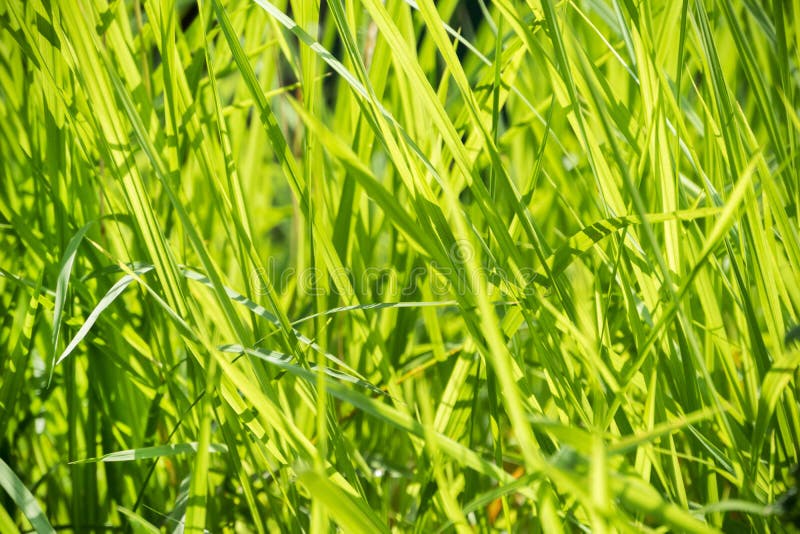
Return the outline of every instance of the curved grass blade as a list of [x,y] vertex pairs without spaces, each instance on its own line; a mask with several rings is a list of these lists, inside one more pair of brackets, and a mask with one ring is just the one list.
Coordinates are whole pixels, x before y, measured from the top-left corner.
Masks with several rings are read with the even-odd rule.
[[[293,363],[290,356],[278,352],[257,348],[247,348],[237,344],[230,344],[218,347],[218,350],[228,353],[241,354],[247,354],[258,358],[287,371],[292,374],[316,383],[316,379],[315,374],[320,367],[312,365],[308,370]],[[375,393],[382,395],[386,394],[383,390],[363,379],[326,367],[323,372],[330,377],[342,382],[348,382],[367,389]]]
[[[85,464],[103,462],[121,462],[134,461],[153,458],[167,457],[182,454],[195,454],[198,450],[198,442],[185,443],[164,445],[125,450],[109,453],[102,456],[70,462],[70,464]],[[218,453],[227,453],[228,449],[224,444],[213,443],[209,445],[209,452]]]
[[[387,302],[359,305],[342,306],[303,317],[292,322],[295,325],[323,316],[328,316],[349,311],[362,310],[361,311],[403,308],[447,307],[458,307],[458,302],[454,300],[448,300],[444,301],[427,301]],[[516,303],[499,301],[495,305],[511,305]]]
[[30,522],[34,530],[39,534],[50,533],[55,533],[55,531],[49,522],[35,497],[30,492],[10,467],[0,457],[0,486],[4,489]]
[[364,534],[387,533],[390,531],[385,522],[381,521],[364,501],[358,499],[335,484],[329,478],[311,470],[298,472],[298,480],[311,494],[313,499],[320,501],[329,513],[345,532]]
[[[59,364],[70,355],[80,342],[84,339],[98,319],[102,312],[106,310],[124,291],[136,278],[132,274],[127,274],[112,286],[92,311],[73,339],[56,361],[54,366]],[[154,269],[154,266],[149,265],[132,271],[136,275],[142,275]]]
[[127,518],[131,524],[135,525],[140,530],[148,533],[149,534],[160,534],[161,531],[158,528],[135,512],[119,505],[115,509]]
[[94,222],[89,222],[77,231],[68,244],[61,261],[55,294],[55,302],[53,314],[52,336],[53,360],[48,378],[48,385],[50,384],[55,366],[55,355],[58,348],[58,344],[63,311],[72,270],[76,256],[77,250],[89,228]]
[[[622,216],[602,219],[595,222],[572,235],[569,240],[545,260],[548,266],[553,278],[560,274],[578,257],[586,253],[595,245],[612,234],[631,225],[642,224],[642,219],[637,216]],[[712,207],[680,211],[673,213],[663,213],[647,214],[645,218],[650,224],[672,220],[681,220],[685,221],[714,216],[722,212],[722,208]],[[532,281],[543,286],[549,286],[552,282],[552,278],[548,278],[540,268],[535,274]],[[631,259],[636,260],[633,255]]]
[[[223,290],[228,297],[235,302],[245,307],[253,313],[265,319],[274,325],[280,328],[282,325],[279,319],[262,306],[256,303],[234,290],[224,285]],[[340,359],[326,351],[315,342],[304,335],[295,329],[290,329],[298,341],[308,346],[330,360],[346,369],[351,373],[358,374],[357,372]],[[213,283],[205,276],[193,270],[184,268],[180,270],[187,279],[199,282],[209,288],[214,289]]]

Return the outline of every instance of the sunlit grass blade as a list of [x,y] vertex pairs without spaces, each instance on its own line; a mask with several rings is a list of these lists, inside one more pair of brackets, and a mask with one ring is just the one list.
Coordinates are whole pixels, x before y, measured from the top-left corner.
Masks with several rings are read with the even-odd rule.
[[[99,457],[74,461],[70,463],[76,464],[80,464],[102,462],[120,462],[135,461],[154,458],[167,457],[182,454],[195,454],[198,450],[198,442],[193,442],[150,447],[112,452]],[[227,452],[227,446],[220,444],[212,444],[209,448],[209,452],[222,453]]]
[[800,187],[797,183],[800,134],[797,3],[570,1],[292,0],[5,1],[0,3],[0,450],[4,491],[0,489],[0,532],[55,530],[93,531],[412,532],[783,532],[796,522],[800,428],[797,384],[800,308]]
[[362,502],[333,483],[326,477],[312,470],[306,470],[299,473],[298,480],[313,495],[313,499],[322,502],[333,518],[344,531],[363,534],[390,532],[385,523],[375,516],[373,512]]
[[126,274],[111,287],[97,304],[73,337],[68,345],[55,361],[56,366],[66,359],[83,340],[89,333],[100,316],[125,290],[128,286],[136,280],[135,276],[139,276],[147,273],[153,270],[154,266],[146,266],[135,270],[133,275]]
[[[61,263],[61,267],[56,287],[55,301],[53,315],[53,334],[52,338],[53,352],[57,351],[62,315],[71,274],[78,248],[85,234],[88,230],[91,224],[91,222],[80,229],[73,237],[70,241],[64,253]],[[52,377],[52,367],[51,369],[51,379]]]
[[35,497],[31,493],[3,459],[0,457],[0,485],[12,500],[19,508],[31,524],[36,532],[40,534],[49,534],[55,532]]

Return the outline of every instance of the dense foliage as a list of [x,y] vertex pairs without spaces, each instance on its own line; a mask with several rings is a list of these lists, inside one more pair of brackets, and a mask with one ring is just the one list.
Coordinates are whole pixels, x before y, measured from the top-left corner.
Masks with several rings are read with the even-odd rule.
[[794,468],[800,455],[798,387],[800,298],[800,97],[799,2],[795,1],[457,0],[1,0],[0,5],[0,485],[0,531],[267,532],[627,531],[783,531],[800,518]]

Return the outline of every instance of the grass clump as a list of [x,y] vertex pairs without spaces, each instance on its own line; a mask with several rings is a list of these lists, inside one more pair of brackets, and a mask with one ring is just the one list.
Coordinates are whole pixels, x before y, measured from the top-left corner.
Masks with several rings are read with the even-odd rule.
[[0,483],[0,531],[250,532],[567,531],[781,532],[798,521],[796,466],[800,449],[798,390],[800,295],[798,60],[797,3],[734,2],[500,1],[306,0],[95,1],[7,0],[0,4]]

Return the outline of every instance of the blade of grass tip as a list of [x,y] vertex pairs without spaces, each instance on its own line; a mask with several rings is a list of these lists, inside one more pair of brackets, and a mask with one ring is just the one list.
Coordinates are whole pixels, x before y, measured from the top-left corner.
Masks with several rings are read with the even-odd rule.
[[36,499],[14,472],[2,458],[0,458],[0,485],[8,494],[29,521],[34,529],[38,534],[51,533],[55,532]]
[[55,302],[53,314],[52,335],[53,358],[48,377],[48,388],[52,380],[53,373],[56,365],[55,356],[58,349],[59,334],[63,311],[72,270],[78,247],[82,241],[84,236],[93,222],[93,221],[83,226],[71,239],[66,248],[60,264],[61,266],[58,277],[55,295]]
[[314,500],[321,502],[333,519],[337,522],[344,532],[363,534],[388,533],[389,530],[385,522],[380,520],[367,503],[341,488],[325,476],[313,470],[305,470],[298,469],[298,480],[309,492]]
[[[260,359],[296,375],[306,378],[309,376],[307,371],[316,372],[321,368],[315,365],[310,365],[308,371],[304,368],[292,363],[292,358],[288,355],[273,351],[266,350],[258,348],[251,349],[238,345],[224,345],[217,348],[219,351],[229,353],[238,354],[242,353],[254,356]],[[360,386],[380,395],[386,395],[381,389],[365,380],[325,366],[322,372],[330,377],[340,381],[347,382]],[[309,380],[313,383],[313,379]]]
[[682,430],[696,423],[712,418],[716,408],[708,407],[696,412],[682,416],[672,421],[668,421],[652,427],[645,432],[638,434],[633,434],[616,441],[608,450],[608,455],[614,455],[623,454],[638,449],[641,444],[652,443],[662,436],[674,433]]
[[[123,272],[134,278],[147,293],[167,314],[182,335],[191,342],[199,342],[198,336],[181,316],[149,285],[135,272],[140,269],[155,269],[154,265],[142,262],[133,262],[129,264],[119,262],[115,265],[106,267],[92,272],[82,278],[83,281],[105,274]],[[113,259],[112,255],[100,247],[96,242],[92,242],[93,245],[107,256]]]
[[[295,327],[296,325],[319,317],[326,316],[357,310],[376,310],[400,308],[418,308],[441,307],[456,307],[459,303],[454,300],[447,300],[445,301],[410,301],[388,302],[382,302],[370,304],[345,306],[334,308],[302,317],[291,322]],[[494,303],[495,305],[514,304],[511,302],[505,302],[499,301]]]
[[[254,314],[265,319],[280,329],[281,325],[280,320],[263,307],[230,288],[226,286],[222,286],[223,292],[233,301],[245,307]],[[357,372],[340,359],[326,351],[315,342],[290,326],[290,330],[298,341],[306,345],[332,361],[346,369],[353,374],[358,374]],[[181,272],[187,279],[199,282],[204,285],[214,290],[216,289],[213,284],[208,278],[197,272],[186,268],[181,268]],[[351,309],[360,309],[357,305]]]
[[160,534],[161,530],[146,520],[138,514],[124,507],[117,505],[116,510],[126,517],[131,524],[136,527],[135,531],[143,531],[150,534]]
[[[56,361],[54,365],[58,365],[67,358],[87,335],[102,313],[113,303],[136,278],[131,275],[125,275],[117,282],[108,291],[92,311],[74,337]],[[146,266],[133,271],[135,275],[142,275],[154,269],[154,266]]]
[[[194,454],[198,452],[199,448],[198,442],[191,442],[187,443],[171,444],[150,447],[146,447],[113,452],[97,457],[70,462],[70,465],[75,464],[83,464],[103,462],[122,462],[135,461],[153,458],[168,457],[183,454]],[[211,444],[208,446],[209,452],[220,453],[227,453],[228,449],[225,444]]]

